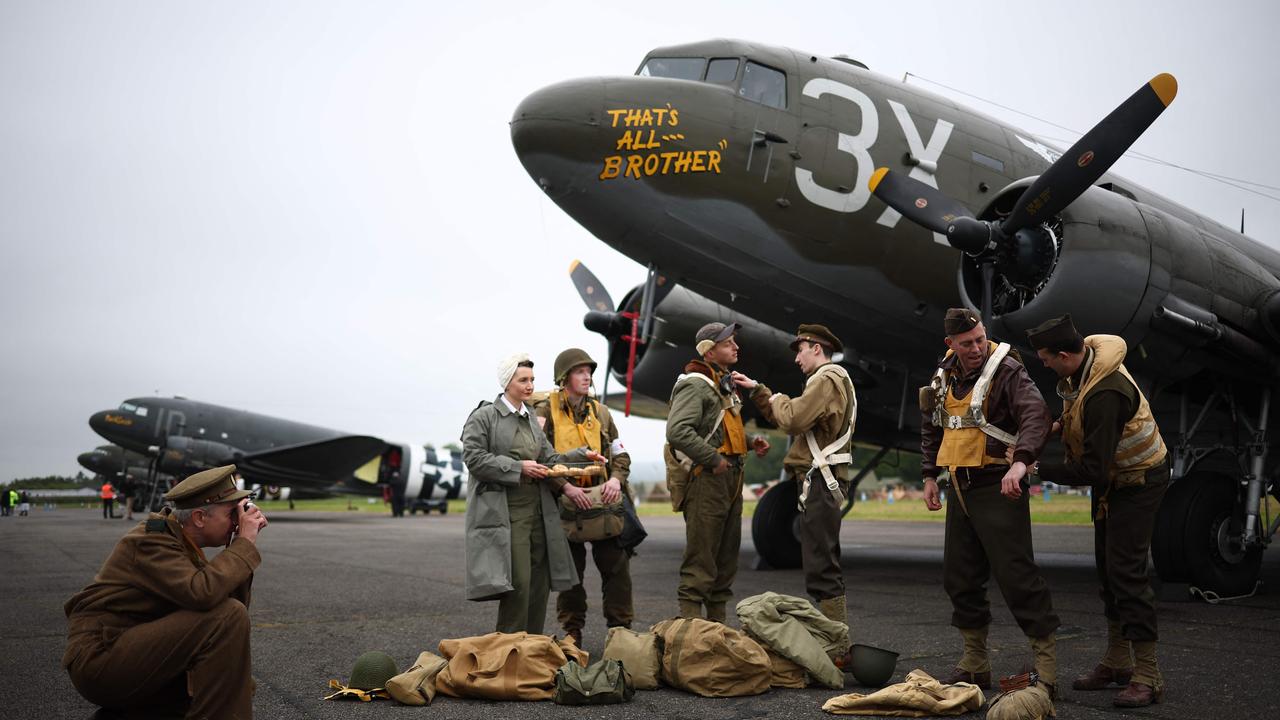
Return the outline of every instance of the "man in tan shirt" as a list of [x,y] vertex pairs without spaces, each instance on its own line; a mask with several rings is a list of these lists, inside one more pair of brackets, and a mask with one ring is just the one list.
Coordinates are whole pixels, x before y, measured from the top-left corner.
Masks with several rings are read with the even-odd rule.
[[[255,538],[268,521],[258,508],[244,499],[251,493],[237,489],[234,464],[193,474],[164,495],[175,507],[151,515],[121,539],[92,582],[64,604],[69,623],[68,645],[62,662],[77,690],[89,701],[110,708],[141,710],[154,715],[181,713],[196,718],[251,718],[254,687],[250,672],[249,621],[247,611],[253,574],[260,562]],[[211,562],[205,558],[201,547],[227,546]]]
[[844,502],[849,490],[848,468],[851,462],[851,438],[856,420],[856,395],[852,382],[844,368],[831,362],[831,356],[844,349],[840,341],[826,326],[802,323],[790,347],[796,354],[795,361],[807,378],[802,395],[793,399],[739,373],[734,373],[735,384],[751,390],[751,399],[764,417],[793,438],[784,462],[785,468],[800,489],[802,563],[805,575],[806,591],[818,602],[820,610],[830,619],[847,624],[845,584],[840,563],[839,532]]

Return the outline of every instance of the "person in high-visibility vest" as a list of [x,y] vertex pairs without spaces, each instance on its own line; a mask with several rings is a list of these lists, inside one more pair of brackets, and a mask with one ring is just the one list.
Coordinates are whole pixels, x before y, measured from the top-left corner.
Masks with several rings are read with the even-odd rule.
[[100,491],[100,495],[103,505],[103,515],[104,519],[114,519],[114,510],[115,490],[109,480],[103,484]]

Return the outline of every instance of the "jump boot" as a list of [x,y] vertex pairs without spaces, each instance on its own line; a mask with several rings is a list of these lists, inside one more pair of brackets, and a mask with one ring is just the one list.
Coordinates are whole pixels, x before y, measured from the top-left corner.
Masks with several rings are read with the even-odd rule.
[[954,684],[958,682],[971,683],[983,689],[992,689],[991,668],[987,645],[989,626],[978,628],[959,628],[964,642],[964,652],[952,675],[942,680],[942,684]]
[[1120,686],[1128,686],[1133,674],[1133,664],[1131,643],[1122,636],[1122,623],[1116,621],[1108,621],[1108,643],[1106,652],[1100,663],[1090,672],[1075,678],[1072,685],[1073,689],[1083,691],[1103,690],[1113,685]]
[[1046,685],[1051,700],[1057,700],[1057,676],[1056,637],[1053,633],[1041,638],[1030,638],[1031,645],[1035,656],[1034,667],[1041,683]]
[[1118,707],[1141,707],[1161,702],[1165,688],[1156,660],[1156,641],[1132,641],[1135,664],[1132,678],[1128,685],[1115,696],[1112,703]]
[[[847,600],[845,594],[835,597],[819,600],[818,609],[828,619],[842,624],[848,627],[847,614]],[[836,666],[845,672],[850,672],[852,667],[851,650],[849,643],[849,635],[846,631],[843,640],[838,640],[837,649],[831,652],[830,657]]]

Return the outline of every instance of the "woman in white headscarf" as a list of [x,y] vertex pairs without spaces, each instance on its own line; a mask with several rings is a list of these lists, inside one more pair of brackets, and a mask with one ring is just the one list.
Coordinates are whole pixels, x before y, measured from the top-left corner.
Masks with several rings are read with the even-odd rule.
[[493,402],[477,408],[467,420],[462,434],[463,456],[469,473],[466,524],[466,597],[470,600],[499,600],[497,631],[543,633],[549,591],[569,589],[579,582],[561,522],[553,483],[546,479],[549,464],[590,460],[601,461],[605,458],[584,447],[563,455],[556,454],[527,403],[534,390],[533,362],[524,353],[508,357],[498,366],[497,379],[503,391]]

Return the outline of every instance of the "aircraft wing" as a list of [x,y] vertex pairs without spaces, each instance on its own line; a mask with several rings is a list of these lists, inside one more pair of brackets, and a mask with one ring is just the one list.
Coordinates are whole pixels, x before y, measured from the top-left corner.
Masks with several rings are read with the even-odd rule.
[[349,435],[323,440],[303,443],[256,452],[236,455],[234,461],[240,473],[251,483],[313,489],[329,489],[335,484],[351,476],[356,470],[381,454],[389,447],[386,442],[371,436]]

